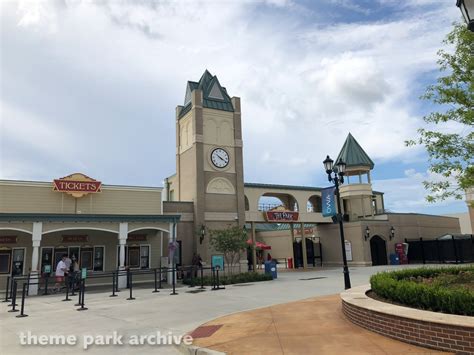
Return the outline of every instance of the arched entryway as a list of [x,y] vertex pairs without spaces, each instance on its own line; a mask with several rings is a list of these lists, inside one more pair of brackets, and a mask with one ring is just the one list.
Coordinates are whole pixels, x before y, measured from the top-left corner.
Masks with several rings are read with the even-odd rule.
[[377,235],[375,235],[375,236],[371,238],[370,243],[371,254],[372,260],[372,264],[373,266],[378,265],[386,265],[388,264],[386,248],[386,243],[384,239]]

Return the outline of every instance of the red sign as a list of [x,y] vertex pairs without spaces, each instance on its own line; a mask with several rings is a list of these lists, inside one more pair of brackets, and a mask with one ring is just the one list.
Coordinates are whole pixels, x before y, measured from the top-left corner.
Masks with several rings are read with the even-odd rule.
[[291,222],[298,221],[299,213],[300,212],[286,211],[267,211],[265,212],[264,212],[266,220],[269,222]]
[[129,240],[127,241],[146,241],[147,239],[147,238],[146,234],[140,234],[138,235],[129,235],[127,239]]
[[70,194],[74,197],[81,197],[87,194],[92,193],[96,193],[101,192],[101,182],[93,179],[83,174],[79,173],[77,173],[64,177],[60,179],[55,179],[53,182],[53,191],[64,192]]
[[[304,232],[305,235],[314,234],[313,228],[306,228],[305,227]],[[296,234],[301,234],[301,229],[299,228],[295,230]]]
[[17,237],[15,236],[0,236],[0,243],[3,244],[16,244],[17,242]]
[[70,243],[81,242],[81,243],[88,242],[88,236],[86,235],[63,235],[62,238],[62,242]]

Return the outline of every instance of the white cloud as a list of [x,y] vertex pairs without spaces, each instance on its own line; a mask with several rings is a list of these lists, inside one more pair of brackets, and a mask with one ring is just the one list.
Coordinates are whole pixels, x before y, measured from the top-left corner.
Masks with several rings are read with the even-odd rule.
[[[438,3],[427,11],[406,11],[403,16],[382,18],[376,21],[327,23],[319,20],[324,17],[324,7],[306,9],[295,1],[270,0],[266,1],[187,1],[165,2],[103,1],[45,1],[29,7],[29,2],[2,2],[2,103],[29,113],[32,121],[43,127],[60,127],[70,146],[80,146],[87,175],[101,174],[101,180],[122,183],[155,185],[174,170],[174,107],[183,103],[186,80],[197,80],[206,68],[217,75],[230,94],[242,97],[244,140],[245,178],[249,181],[309,184],[324,180],[321,162],[327,153],[336,156],[348,132],[352,133],[371,157],[378,162],[420,159],[420,149],[405,149],[403,141],[414,136],[421,123],[413,90],[418,77],[436,69],[436,53],[451,22],[460,16],[452,4]],[[36,155],[34,146],[45,150],[40,137],[19,129],[15,132],[18,141],[31,141],[31,156]],[[2,159],[7,170],[16,155],[13,142],[2,146],[11,160]],[[36,178],[37,165],[45,166],[45,161],[39,160],[22,170],[32,179]],[[15,113],[3,118],[9,127],[14,127]],[[337,0],[336,4],[350,8],[355,2]],[[67,162],[55,162],[64,170],[69,169]],[[2,129],[3,138],[10,133]],[[132,172],[148,170],[146,174]]]

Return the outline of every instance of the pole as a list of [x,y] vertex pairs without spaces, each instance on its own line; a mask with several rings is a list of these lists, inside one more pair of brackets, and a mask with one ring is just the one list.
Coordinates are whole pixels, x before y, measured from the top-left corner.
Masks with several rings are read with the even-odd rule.
[[204,285],[203,276],[203,267],[201,264],[200,270],[201,284],[200,289],[205,289]]
[[156,293],[160,291],[157,288],[157,270],[155,267],[154,272],[154,288],[155,288],[153,292],[152,290],[152,293]]
[[45,278],[45,289],[43,295],[48,295],[48,287],[49,273],[46,273]]
[[117,295],[115,294],[116,288],[116,278],[115,273],[116,275],[115,270],[112,274],[112,294],[108,297],[116,297]]
[[[177,294],[175,290],[176,282],[176,274],[175,276],[176,268],[174,267],[172,267],[172,288],[173,290],[171,294],[169,295],[177,295]],[[171,265],[175,265],[173,260],[173,264]]]
[[334,180],[335,182],[336,192],[338,211],[338,217],[340,233],[341,245],[343,260],[343,267],[344,279],[345,289],[350,289],[351,285],[349,271],[347,264],[347,260],[345,248],[345,241],[343,224],[342,215],[342,211],[340,199],[339,184],[339,178],[336,176]]
[[13,288],[12,301],[12,305],[11,303],[12,309],[7,312],[18,312],[18,310],[16,308],[17,304],[16,304],[17,286],[17,281],[14,280]]
[[126,299],[128,300],[135,300],[132,293],[133,291],[133,275],[130,271],[130,269],[128,269],[127,272],[128,272],[127,277],[128,275],[129,285],[129,298]]
[[26,317],[29,315],[24,314],[25,296],[28,291],[29,283],[29,282],[27,283],[23,283],[22,295],[21,306],[21,310],[20,314],[15,317],[21,318],[22,317]]
[[66,278],[66,298],[61,301],[71,301],[71,299],[69,297],[69,289],[71,277],[69,275],[68,273],[68,276]]
[[[9,296],[9,291],[11,286],[10,277],[11,276],[7,276],[6,286],[5,293],[5,299],[1,302],[8,302],[10,297]],[[11,291],[10,294],[11,296]]]
[[82,279],[81,286],[81,290],[80,294],[81,298],[80,303],[79,301],[81,307],[77,309],[77,311],[81,311],[89,309],[85,307],[84,308],[85,287],[85,279]]

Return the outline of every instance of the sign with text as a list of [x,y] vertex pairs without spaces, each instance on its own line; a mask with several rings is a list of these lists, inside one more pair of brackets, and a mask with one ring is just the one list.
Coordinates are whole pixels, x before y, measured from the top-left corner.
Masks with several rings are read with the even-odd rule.
[[328,217],[335,216],[336,214],[336,208],[334,192],[335,192],[335,187],[331,187],[320,190],[322,195],[321,197],[322,205],[322,213],[323,217]]
[[299,212],[289,211],[265,211],[264,214],[266,221],[271,222],[291,222],[298,221],[299,216]]
[[224,256],[222,255],[212,255],[211,259],[211,263],[212,267],[219,268],[219,270],[223,270],[224,268]]
[[139,234],[137,235],[128,235],[127,240],[130,241],[134,242],[141,241],[147,241],[147,237],[146,234]]
[[[313,228],[304,228],[304,234],[306,235],[310,235],[314,234],[314,232]],[[294,231],[296,235],[300,235],[301,233],[301,229],[299,228],[295,229]]]
[[0,236],[0,244],[16,244],[17,242],[17,237],[15,236]]
[[70,175],[53,181],[53,191],[64,192],[71,195],[76,198],[79,198],[85,195],[92,193],[97,193],[101,192],[101,187],[102,183],[87,176],[81,173],[77,173]]
[[81,243],[88,242],[89,240],[87,235],[63,235],[62,238],[62,242],[69,243],[74,243],[78,242]]

